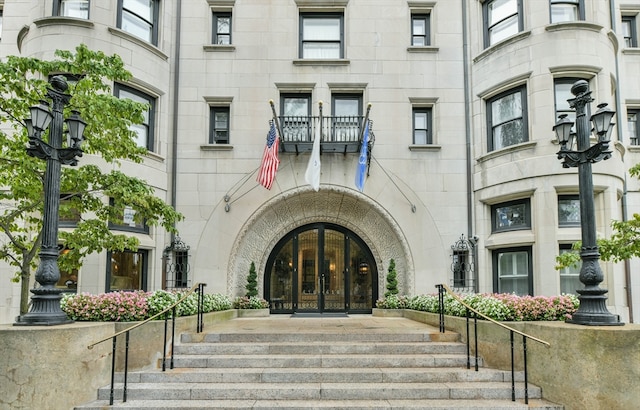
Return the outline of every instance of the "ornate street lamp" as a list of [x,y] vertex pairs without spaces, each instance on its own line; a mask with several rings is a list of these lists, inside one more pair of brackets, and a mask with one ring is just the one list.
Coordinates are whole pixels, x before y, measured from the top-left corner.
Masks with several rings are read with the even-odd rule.
[[[28,129],[29,143],[26,149],[28,155],[47,161],[44,182],[44,204],[41,248],[39,253],[40,263],[34,277],[40,286],[32,290],[31,307],[29,312],[17,318],[15,325],[57,325],[71,322],[60,308],[61,290],[54,287],[60,277],[57,260],[59,255],[58,240],[61,165],[77,165],[77,158],[82,156],[81,145],[86,124],[75,110],[67,120],[63,119],[63,109],[69,103],[71,96],[65,92],[69,86],[63,76],[56,76],[51,79],[47,95],[52,101],[51,109],[46,101],[30,108],[31,118],[25,120]],[[66,122],[68,134],[66,147],[62,148],[63,125]],[[42,139],[44,131],[49,128],[48,141]]]
[[[610,158],[609,142],[613,124],[611,120],[615,112],[607,108],[607,104],[600,104],[596,113],[590,117],[598,141],[592,146],[590,142],[589,121],[586,116],[586,106],[593,101],[587,81],[579,80],[573,84],[571,91],[575,98],[568,100],[571,108],[575,109],[576,114],[575,135],[571,131],[573,123],[563,114],[553,128],[561,147],[557,155],[563,162],[563,168],[578,167],[582,241],[581,255],[582,263],[579,278],[585,288],[577,290],[581,304],[568,323],[587,325],[623,325],[618,316],[609,312],[606,306],[607,290],[599,287],[604,278],[599,262],[600,255],[596,240],[596,230],[594,200],[594,193],[591,164]],[[572,150],[574,141],[577,140],[577,150]]]

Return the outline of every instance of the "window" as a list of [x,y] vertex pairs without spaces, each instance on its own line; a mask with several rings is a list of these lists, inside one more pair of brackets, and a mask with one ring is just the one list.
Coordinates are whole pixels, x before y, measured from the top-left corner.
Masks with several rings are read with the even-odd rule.
[[2,36],[3,17],[3,10],[0,6],[0,40]]
[[79,211],[80,207],[79,201],[80,203],[82,200],[82,196],[75,194],[64,194],[60,194],[59,219],[59,227],[75,227],[81,219],[81,215]]
[[360,134],[362,106],[362,94],[332,94],[332,113],[333,117],[331,141],[358,141]]
[[527,198],[494,205],[491,207],[492,221],[492,232],[529,229],[531,228],[531,216],[530,199]]
[[624,40],[625,47],[630,48],[638,46],[637,39],[636,20],[636,16],[622,16],[622,32]]
[[414,14],[411,16],[412,20],[412,35],[411,46],[425,46],[430,45],[430,14]]
[[640,109],[627,109],[627,125],[630,142],[631,145],[640,145],[640,128],[639,124],[640,114]]
[[132,251],[126,250],[124,251],[109,251],[107,254],[107,277],[106,291],[141,290],[147,290],[147,269],[148,251],[144,250]]
[[300,13],[300,34],[299,57],[303,59],[343,59],[344,51],[343,43],[344,39],[343,13]]
[[491,0],[483,3],[485,47],[493,45],[521,31],[522,29],[522,0]]
[[[64,293],[77,293],[78,277],[79,275],[77,270],[73,269],[72,271],[66,271],[60,270],[60,276],[55,286],[55,287],[59,289],[63,289]],[[58,247],[60,255],[67,254],[70,250],[63,245],[59,245]]]
[[89,17],[89,0],[54,0],[54,7],[53,14],[56,16],[75,17],[73,18],[88,19]]
[[189,269],[188,254],[188,250],[175,250],[174,253],[174,263],[175,267],[174,278],[174,287],[179,288],[189,287],[188,275]]
[[115,89],[115,93],[118,98],[127,98],[138,102],[147,104],[149,107],[143,114],[143,123],[130,125],[130,129],[136,133],[137,137],[136,139],[139,146],[144,147],[153,152],[154,144],[154,130],[155,108],[155,98],[132,88],[120,84],[116,84]]
[[527,108],[526,103],[526,89],[524,86],[517,89],[499,95],[489,100],[487,110],[489,130],[488,149],[490,151],[501,149],[513,145],[528,141],[527,121],[526,112]]
[[431,108],[413,108],[413,144],[420,145],[432,144],[432,113]]
[[580,206],[579,195],[558,195],[558,216],[559,226],[561,227],[580,226]]
[[518,248],[511,248],[501,249],[493,251],[494,292],[501,293],[511,293],[522,296],[533,294],[532,265],[531,267],[532,253],[531,247],[520,247]]
[[116,211],[117,215],[116,219],[109,221],[109,229],[114,229],[134,232],[149,233],[149,228],[145,221],[138,217],[136,217],[136,211],[128,206],[116,206],[112,197],[110,200],[110,206]]
[[572,21],[584,20],[584,5],[583,0],[550,0],[550,7],[551,23],[569,22]]
[[304,141],[311,142],[310,131],[311,99],[311,94],[281,94],[281,108],[282,112],[281,125],[282,131],[284,135],[282,137],[284,141]]
[[230,110],[229,107],[224,107],[212,106],[210,109],[210,134],[209,143],[214,144],[230,144],[229,135]]
[[157,45],[158,33],[158,18],[159,0],[119,0],[118,17],[118,27],[125,31],[150,43]]
[[[570,106],[568,100],[576,97],[571,93],[571,89],[574,83],[580,79],[577,78],[559,78],[554,80],[555,111],[557,121],[562,114],[566,114],[568,119],[575,123],[575,111]],[[588,110],[589,105],[585,108]]]
[[[576,290],[584,287],[580,281],[579,277],[581,266],[581,261],[577,266],[573,266],[561,269],[559,272],[560,276],[560,288],[561,294],[577,294]],[[571,244],[561,244],[559,248],[559,253],[561,254],[569,252],[573,252]]]
[[213,11],[213,34],[212,43],[219,45],[231,45],[231,12],[219,12]]

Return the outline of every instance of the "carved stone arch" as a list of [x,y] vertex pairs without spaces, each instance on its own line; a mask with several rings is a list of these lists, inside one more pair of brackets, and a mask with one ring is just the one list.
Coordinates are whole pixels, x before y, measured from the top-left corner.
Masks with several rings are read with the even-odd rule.
[[384,293],[387,269],[390,259],[395,259],[400,294],[412,294],[414,287],[414,266],[407,240],[394,218],[378,203],[354,190],[334,185],[323,185],[318,193],[307,187],[298,187],[284,192],[268,201],[258,208],[244,224],[234,242],[229,262],[229,273],[227,277],[227,285],[228,293],[233,296],[243,295],[251,262],[255,261],[259,280],[259,295],[263,294],[264,285],[263,280],[267,260],[278,241],[288,233],[298,227],[317,222],[331,223],[342,226],[356,233],[369,247],[377,264],[379,273],[378,284],[380,295]]

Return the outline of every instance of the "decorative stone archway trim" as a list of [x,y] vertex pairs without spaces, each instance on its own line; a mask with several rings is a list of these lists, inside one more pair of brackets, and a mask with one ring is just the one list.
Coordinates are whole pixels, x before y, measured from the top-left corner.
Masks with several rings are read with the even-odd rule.
[[336,185],[322,185],[320,191],[316,192],[307,186],[288,190],[266,202],[255,211],[242,227],[234,242],[230,256],[227,280],[227,287],[229,295],[243,295],[251,261],[255,262],[258,269],[259,291],[261,295],[264,285],[262,281],[268,257],[279,240],[294,229],[307,224],[319,222],[330,223],[342,226],[354,232],[369,246],[378,267],[379,275],[378,283],[380,296],[384,294],[388,267],[390,259],[395,259],[398,278],[400,294],[412,294],[414,287],[414,266],[409,246],[404,234],[395,220],[380,204],[357,191]]

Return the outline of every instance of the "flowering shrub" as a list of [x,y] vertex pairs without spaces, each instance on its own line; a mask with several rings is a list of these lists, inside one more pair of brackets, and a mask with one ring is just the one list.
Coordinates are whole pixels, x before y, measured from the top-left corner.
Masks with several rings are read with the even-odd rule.
[[61,308],[72,320],[79,321],[134,321],[143,320],[149,317],[149,306],[147,300],[151,293],[140,291],[135,291],[133,292],[114,292],[96,295],[87,293],[75,294],[64,294],[61,301]]
[[[137,321],[144,320],[157,314],[177,301],[185,295],[185,291],[170,292],[162,290],[153,292],[135,291],[113,292],[94,295],[86,293],[78,294],[64,294],[61,303],[61,308],[72,320],[81,321]],[[228,296],[216,294],[204,294],[203,311],[206,312],[226,310],[231,308],[232,304]],[[176,316],[185,316],[197,314],[198,294],[193,293],[176,307]],[[171,311],[166,316],[171,318]],[[164,319],[164,315],[159,319]]]
[[269,307],[269,302],[262,298],[255,296],[247,297],[246,295],[241,297],[237,297],[234,301],[232,306],[236,309],[263,309]]
[[401,309],[408,308],[409,297],[404,295],[390,294],[384,298],[377,301],[375,306],[382,309]]
[[[463,301],[481,313],[492,319],[500,321],[550,321],[571,319],[572,314],[578,309],[579,301],[575,295],[564,295],[551,297],[537,296],[519,296],[512,294],[468,294],[461,297]],[[393,295],[377,301],[376,307],[383,309],[400,309],[404,308],[427,312],[438,313],[438,294],[433,294],[410,297]],[[455,299],[452,295],[445,293],[444,298],[444,313],[453,316],[466,316],[466,307]]]

